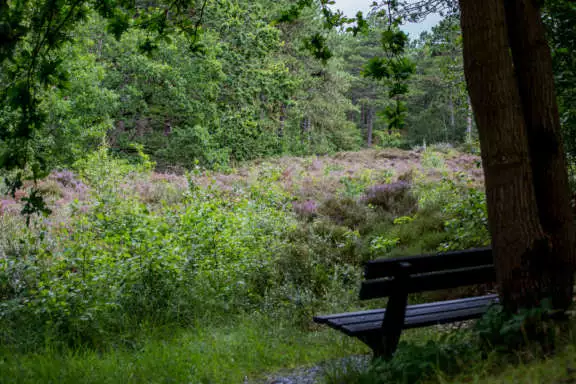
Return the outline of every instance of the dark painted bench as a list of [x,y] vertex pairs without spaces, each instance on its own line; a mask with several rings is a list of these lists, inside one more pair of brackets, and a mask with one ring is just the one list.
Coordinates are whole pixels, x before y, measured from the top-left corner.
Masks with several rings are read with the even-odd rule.
[[364,300],[389,297],[386,309],[380,309],[313,317],[316,323],[325,324],[350,336],[357,337],[373,350],[376,357],[390,357],[395,352],[403,329],[416,328],[475,319],[481,317],[491,305],[497,301],[497,295],[487,295],[460,299],[413,305],[407,305],[408,294],[495,282],[495,273],[491,249],[487,248],[420,256],[391,259],[380,259],[366,263],[359,299]]

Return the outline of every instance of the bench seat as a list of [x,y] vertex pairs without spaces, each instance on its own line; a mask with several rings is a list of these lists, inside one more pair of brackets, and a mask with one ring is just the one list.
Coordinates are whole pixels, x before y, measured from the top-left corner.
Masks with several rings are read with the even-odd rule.
[[[476,297],[406,306],[406,314],[403,328],[408,329],[480,318],[492,304],[498,302],[498,295],[493,294]],[[386,309],[371,310],[314,317],[316,323],[327,325],[344,333],[349,336],[363,338],[381,330]]]

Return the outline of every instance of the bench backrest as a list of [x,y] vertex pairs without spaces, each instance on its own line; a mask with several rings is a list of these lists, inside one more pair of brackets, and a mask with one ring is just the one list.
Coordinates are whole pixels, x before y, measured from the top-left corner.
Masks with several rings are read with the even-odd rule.
[[387,297],[397,292],[400,288],[410,293],[429,291],[493,282],[495,281],[495,272],[491,248],[482,248],[463,251],[449,252],[432,255],[427,255],[389,259],[379,259],[366,263],[364,275],[366,280],[361,284],[360,299],[370,299]]

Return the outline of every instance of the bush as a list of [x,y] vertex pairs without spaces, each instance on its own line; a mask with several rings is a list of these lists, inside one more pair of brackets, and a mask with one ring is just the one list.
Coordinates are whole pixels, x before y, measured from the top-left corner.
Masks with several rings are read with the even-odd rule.
[[380,147],[387,148],[406,148],[407,144],[400,133],[396,132],[392,133],[391,136],[388,132],[382,131],[377,131],[379,130],[373,132],[374,140],[374,144]]
[[540,352],[548,352],[552,351],[558,337],[557,329],[554,323],[550,319],[552,308],[550,301],[544,300],[539,307],[528,309],[522,309],[516,313],[510,313],[504,310],[502,306],[498,305],[494,305],[475,325],[475,331],[479,338],[481,346],[487,351],[491,351],[508,352],[512,350],[518,350],[536,345],[540,348]]
[[365,224],[368,219],[370,212],[366,206],[360,204],[355,199],[343,197],[345,198],[332,197],[324,201],[318,208],[318,214],[323,217],[330,220],[336,224],[350,228],[357,228]]
[[316,202],[312,200],[308,200],[303,202],[292,202],[293,209],[299,218],[306,220],[310,220],[317,217],[317,213],[318,207]]
[[479,140],[473,140],[473,141],[462,143],[457,149],[463,152],[478,155],[480,154],[480,145]]
[[77,209],[74,216],[63,225],[46,220],[43,225],[22,229],[18,236],[21,241],[0,259],[0,294],[3,300],[0,306],[0,343],[18,342],[30,345],[41,345],[46,336],[67,344],[85,344],[97,347],[124,334],[130,334],[142,324],[189,324],[199,318],[217,319],[221,313],[234,314],[261,308],[269,299],[267,295],[275,286],[275,258],[284,247],[287,231],[294,227],[292,218],[276,206],[277,200],[255,188],[248,194],[235,196],[233,201],[214,190],[198,188],[188,192],[179,200],[173,200],[152,210],[133,187],[136,182],[152,182],[147,165],[131,165],[100,151],[80,165],[81,174],[93,183],[91,205],[82,210]]
[[[445,226],[449,240],[441,245],[438,250],[459,250],[487,246],[490,244],[490,235],[488,225],[488,219],[485,194],[483,191],[471,188],[459,188],[460,198],[452,201],[445,206],[444,213],[450,218],[445,222]],[[453,183],[452,188],[459,189]]]
[[291,211],[291,197],[278,182],[282,173],[275,167],[266,167],[248,184],[239,183],[224,191],[191,175],[187,183],[183,177],[153,174],[152,164],[143,153],[133,163],[111,156],[104,148],[75,165],[79,178],[67,171],[51,176],[53,182],[69,189],[81,184],[91,199],[83,202],[73,202],[64,208],[74,213],[62,223],[52,219],[36,222],[28,229],[21,218],[6,214],[2,222],[0,269],[0,343],[33,349],[49,343],[89,346],[101,349],[111,345],[133,345],[140,329],[152,326],[186,326],[206,322],[213,324],[246,313],[262,312],[309,327],[311,316],[320,308],[337,307],[342,310],[356,299],[362,259],[359,255],[360,234],[354,227],[367,224],[374,214],[373,210],[350,198],[327,200],[317,207],[311,201],[293,205],[293,209],[306,219],[299,222]]
[[344,186],[340,190],[340,195],[350,198],[355,198],[361,195],[364,190],[372,183],[372,173],[370,170],[366,170],[359,175],[354,177],[350,176],[342,177],[339,182]]
[[425,168],[444,169],[445,167],[445,161],[443,155],[440,153],[430,149],[426,149],[423,153],[421,163]]
[[410,343],[401,342],[393,359],[386,361],[377,361],[367,370],[352,370],[343,376],[327,377],[326,383],[369,384],[409,384],[423,382],[436,376],[454,376],[470,364],[480,358],[480,351],[477,346],[473,334],[467,333],[461,334],[455,333],[442,335],[435,340],[430,340],[421,345]]
[[270,313],[283,313],[282,309],[301,324],[309,324],[311,317],[318,312],[319,308],[334,307],[344,311],[357,297],[357,284],[360,280],[360,266],[361,260],[357,249],[359,234],[351,229],[323,220],[317,220],[296,227],[289,231],[286,247],[280,251],[279,257],[275,259],[275,269],[276,273],[274,279],[277,283],[276,287],[270,291],[270,296],[275,297],[273,301],[275,307],[271,309]]
[[446,142],[441,142],[437,143],[434,143],[429,146],[430,150],[442,153],[446,155],[447,154],[448,154],[454,150],[454,146],[450,143]]
[[[447,234],[444,229],[445,216],[440,209],[428,209],[418,211],[413,217],[405,216],[398,218],[393,222],[389,220],[378,223],[374,223],[364,235],[369,242],[369,246],[364,247],[363,254],[367,259],[371,259],[375,257],[397,257],[422,254],[422,253],[433,252],[438,248],[438,246],[447,240]],[[386,246],[375,251],[372,243],[375,239],[379,243],[378,239],[386,239]],[[391,241],[395,242],[394,246],[387,245]]]
[[378,185],[368,188],[361,200],[363,203],[378,207],[387,212],[395,216],[403,216],[413,214],[417,207],[417,201],[411,191],[411,184],[404,181],[399,181],[394,183]]

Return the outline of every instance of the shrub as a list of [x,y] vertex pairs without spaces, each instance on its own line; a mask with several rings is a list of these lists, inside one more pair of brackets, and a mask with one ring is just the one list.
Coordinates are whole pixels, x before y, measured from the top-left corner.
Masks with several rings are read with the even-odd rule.
[[363,255],[370,258],[379,257],[396,257],[421,254],[435,251],[439,245],[446,241],[447,237],[447,233],[444,229],[444,224],[445,218],[442,212],[438,209],[433,210],[429,209],[418,211],[413,217],[400,217],[393,222],[387,221],[375,224],[365,236],[367,238],[381,238],[389,240],[397,239],[395,246],[391,246],[383,247],[376,252],[372,249],[364,249]]
[[[311,317],[321,308],[335,306],[342,310],[357,298],[357,284],[360,278],[360,264],[361,260],[357,251],[357,245],[359,241],[359,234],[351,229],[323,220],[318,220],[295,227],[289,231],[286,245],[275,260],[275,266],[277,286],[269,293],[277,299],[272,302],[290,311],[290,317],[297,317],[302,324],[309,324]],[[270,313],[278,313],[280,308],[276,307]]]
[[398,181],[402,181],[411,184],[413,183],[415,174],[414,169],[410,169],[409,171],[405,172],[398,176]]
[[474,140],[472,141],[466,142],[460,145],[458,149],[463,152],[470,153],[470,154],[479,155],[480,153],[480,145],[479,140]]
[[351,198],[343,198],[333,197],[324,201],[319,207],[317,211],[319,215],[324,217],[339,225],[345,226],[349,228],[357,228],[366,223],[367,220],[370,213],[366,206],[360,204],[355,200]]
[[371,170],[365,170],[358,176],[353,177],[351,176],[342,177],[339,182],[344,186],[340,189],[339,193],[345,197],[355,198],[361,195],[364,190],[372,183],[372,179],[373,175]]
[[407,144],[400,133],[396,132],[390,134],[384,131],[377,131],[379,130],[373,132],[374,138],[374,144],[380,147],[387,148],[405,148]]
[[393,248],[397,246],[401,238],[388,238],[381,236],[373,238],[370,242],[370,249],[373,254],[377,254],[382,252],[386,253],[390,252]]
[[423,152],[421,162],[423,167],[428,168],[441,169],[445,169],[445,161],[443,155],[440,153],[430,149],[428,149]]
[[[100,152],[82,164],[82,174],[99,184],[92,189],[91,205],[80,211],[63,226],[46,221],[44,227],[24,228],[13,248],[0,259],[0,294],[3,300],[0,306],[0,344],[20,339],[23,344],[39,345],[47,336],[64,343],[98,346],[122,335],[129,335],[143,323],[164,324],[187,324],[201,317],[217,318],[220,313],[234,314],[262,308],[278,279],[273,279],[275,258],[283,247],[287,232],[294,226],[292,218],[276,206],[277,202],[272,195],[259,193],[263,186],[233,200],[215,190],[198,188],[186,194],[182,199],[152,210],[131,187],[135,180],[151,182],[151,175],[146,167],[130,165]],[[251,199],[251,195],[258,195],[258,200]]]
[[146,178],[136,181],[134,187],[139,194],[143,202],[156,204],[163,203],[170,205],[178,204],[184,200],[185,194],[190,188],[185,178],[167,174],[152,174],[150,178]]
[[[445,206],[444,212],[449,218],[445,223],[445,228],[448,234],[449,240],[441,245],[440,250],[459,250],[490,245],[490,235],[488,225],[488,219],[485,195],[483,191],[471,188],[460,188],[459,192],[460,198],[453,200]],[[453,188],[458,189],[453,184]]]
[[417,207],[417,201],[411,191],[411,184],[404,181],[393,182],[395,183],[377,185],[367,189],[362,199],[362,202],[382,209],[396,216],[404,216],[413,213]]
[[38,184],[38,189],[43,196],[50,196],[56,198],[61,198],[64,196],[64,192],[60,184],[53,180],[47,180],[43,181]]
[[434,143],[429,146],[430,150],[438,152],[445,154],[448,154],[454,150],[454,146],[450,143],[446,142],[440,142],[438,143]]
[[56,181],[66,188],[71,188],[78,192],[86,191],[87,187],[81,180],[79,180],[73,172],[69,170],[58,170],[60,171],[55,171],[51,173],[50,178]]
[[473,334],[467,333],[462,334],[452,333],[446,333],[434,340],[430,340],[423,344],[419,344],[401,342],[393,359],[386,361],[378,360],[367,370],[360,369],[350,370],[344,376],[326,377],[326,383],[371,384],[409,384],[425,382],[435,376],[453,376],[459,373],[471,363],[480,358],[480,352],[475,342]]
[[544,300],[539,307],[527,309],[522,309],[516,313],[510,313],[504,310],[502,306],[498,305],[494,305],[482,318],[477,321],[474,329],[478,336],[482,347],[487,351],[492,351],[507,352],[537,345],[541,348],[541,352],[550,352],[553,348],[558,337],[556,325],[550,320],[550,314],[552,310],[551,301]]
[[418,199],[418,205],[420,209],[431,209],[433,210],[440,209],[454,201],[460,199],[460,189],[457,187],[466,184],[465,175],[459,174],[452,174],[445,172],[439,182],[431,182],[427,180],[426,175],[422,173],[418,173],[414,176],[415,178],[414,186],[413,190]]
[[293,202],[292,205],[294,211],[301,219],[310,220],[317,217],[317,211],[318,207],[316,202],[312,200],[308,200],[303,202]]

